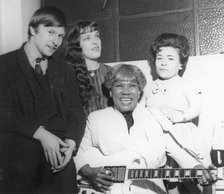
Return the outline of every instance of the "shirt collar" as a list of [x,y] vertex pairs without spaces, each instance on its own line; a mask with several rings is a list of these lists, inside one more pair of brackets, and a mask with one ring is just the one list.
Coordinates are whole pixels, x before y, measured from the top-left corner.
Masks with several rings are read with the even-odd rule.
[[24,49],[27,55],[29,61],[31,65],[32,66],[34,67],[36,63],[36,59],[39,58],[43,57],[41,56],[40,55],[40,54],[35,51],[35,50],[31,48],[31,46],[29,42],[27,42],[24,47]]
[[[30,43],[29,44],[29,40],[24,46],[24,49],[28,58],[29,61],[32,67],[35,68],[36,63],[36,59],[39,58],[43,58],[43,56],[39,56],[41,55],[34,49],[32,49],[32,47]],[[48,66],[48,61],[46,57],[41,63],[41,67],[43,71],[44,75],[45,74]]]

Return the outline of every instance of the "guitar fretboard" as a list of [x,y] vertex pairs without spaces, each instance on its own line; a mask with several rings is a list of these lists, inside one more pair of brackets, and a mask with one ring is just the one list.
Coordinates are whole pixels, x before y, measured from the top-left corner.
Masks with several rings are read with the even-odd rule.
[[[126,170],[126,168],[125,166],[108,166],[104,168],[108,170],[112,173],[112,174],[114,178],[114,182],[124,182],[125,179],[167,179],[174,178],[181,179],[194,178],[198,178],[202,177],[203,171],[204,169],[184,168],[186,169],[180,168],[170,168],[148,169],[128,169]],[[126,176],[126,172],[127,171],[127,174]]]
[[158,169],[129,169],[128,172],[128,179],[154,179],[158,178],[162,179],[175,178],[181,179],[186,178],[200,178],[202,175],[203,169],[181,169],[177,168],[167,169],[160,168]]

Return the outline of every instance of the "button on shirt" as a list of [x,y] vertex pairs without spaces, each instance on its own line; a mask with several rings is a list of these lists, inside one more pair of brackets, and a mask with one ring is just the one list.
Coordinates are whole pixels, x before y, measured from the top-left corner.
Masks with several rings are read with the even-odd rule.
[[[28,59],[30,63],[33,68],[34,69],[35,69],[36,61],[37,58],[43,58],[39,53],[35,52],[36,51],[32,49],[29,43],[30,42],[27,42],[24,47],[24,49],[27,55]],[[44,58],[40,63],[40,65],[44,75],[46,74],[46,71],[48,66],[48,62],[47,58]]]

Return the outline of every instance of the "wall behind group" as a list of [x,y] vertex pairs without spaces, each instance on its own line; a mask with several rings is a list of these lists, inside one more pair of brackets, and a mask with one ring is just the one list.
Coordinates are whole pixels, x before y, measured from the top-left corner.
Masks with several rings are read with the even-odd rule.
[[0,0],[0,54],[4,54],[5,53],[16,49],[20,47],[23,42],[27,40],[27,33],[29,20],[32,14],[39,8],[41,3],[40,0]]
[[167,32],[172,32],[179,33],[186,36],[189,40],[191,47],[191,55],[200,55],[217,54],[223,52],[224,38],[224,0],[159,0],[92,0],[17,0],[0,0],[0,54],[16,49],[27,39],[27,27],[30,17],[34,11],[40,7],[40,2],[44,5],[54,5],[59,7],[64,10],[68,18],[70,25],[77,20],[89,19],[97,21],[100,24],[103,47],[101,62],[108,62],[134,60],[143,60],[149,58],[149,48],[152,41],[158,33]]
[[106,62],[140,60],[149,59],[149,50],[152,40],[159,34],[165,32],[170,32],[179,33],[186,36],[189,40],[191,48],[191,55],[200,55],[217,54],[223,51],[224,39],[224,0],[150,0],[68,0],[42,0],[42,5],[55,5],[64,10],[68,18],[70,24],[80,19],[95,20],[100,24],[103,47],[101,61]]

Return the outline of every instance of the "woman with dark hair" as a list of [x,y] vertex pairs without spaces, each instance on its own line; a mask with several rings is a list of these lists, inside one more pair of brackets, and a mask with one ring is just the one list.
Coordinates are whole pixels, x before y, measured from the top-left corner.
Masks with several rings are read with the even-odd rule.
[[172,33],[163,33],[156,37],[152,45],[151,46],[151,55],[155,64],[157,56],[157,55],[159,51],[160,51],[162,47],[171,47],[178,50],[179,60],[179,61],[181,65],[181,69],[178,69],[178,74],[181,75],[186,67],[189,57],[190,53],[190,49],[188,41],[188,39],[184,36]]
[[101,42],[99,28],[96,22],[88,21],[78,21],[71,27],[66,36],[64,40],[62,48],[63,52],[63,58],[70,63],[75,70],[75,72],[79,85],[80,98],[84,107],[85,111],[87,115],[91,112],[99,109],[106,108],[108,105],[107,99],[104,95],[105,91],[103,85],[104,80],[104,76],[110,68],[110,67],[98,62],[98,59],[101,55]]
[[[156,37],[151,47],[151,54],[154,62],[155,68],[158,78],[149,85],[148,86],[145,91],[145,95],[143,99],[146,100],[146,107],[151,108],[157,108],[161,114],[157,115],[159,121],[164,124],[164,128],[170,126],[168,130],[175,137],[179,144],[188,149],[200,159],[204,156],[203,149],[204,142],[196,126],[191,120],[199,116],[202,106],[202,97],[201,90],[188,80],[185,79],[180,76],[185,68],[189,58],[190,50],[187,38],[181,35],[170,33],[163,33]],[[175,167],[174,160],[169,160],[170,166]],[[170,137],[167,132],[165,136]],[[173,185],[170,189],[173,190]],[[200,194],[200,191],[196,192]],[[172,193],[178,193],[177,191]]]

